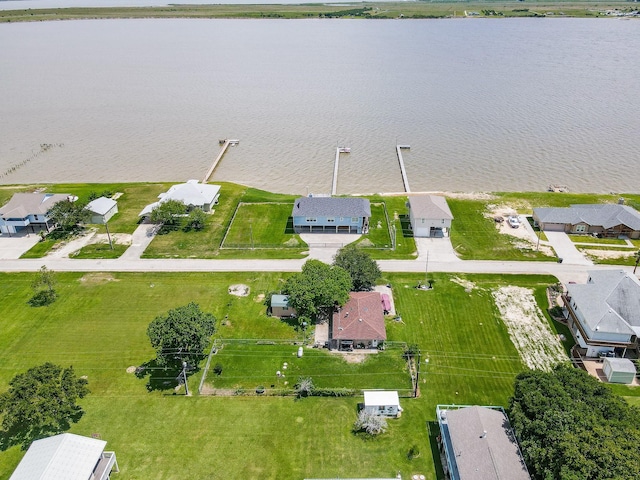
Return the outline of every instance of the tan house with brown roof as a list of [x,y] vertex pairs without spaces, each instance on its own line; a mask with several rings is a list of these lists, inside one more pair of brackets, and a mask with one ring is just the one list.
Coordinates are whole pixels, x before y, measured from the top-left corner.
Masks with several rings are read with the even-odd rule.
[[351,350],[355,348],[376,348],[387,339],[381,295],[379,292],[351,292],[349,301],[344,306],[333,313],[330,329],[330,349]]
[[12,234],[24,232],[34,232],[42,230],[49,231],[50,228],[54,226],[50,220],[49,213],[53,206],[60,201],[65,201],[76,198],[66,194],[36,193],[15,193],[9,202],[0,208],[0,232],[4,234]]

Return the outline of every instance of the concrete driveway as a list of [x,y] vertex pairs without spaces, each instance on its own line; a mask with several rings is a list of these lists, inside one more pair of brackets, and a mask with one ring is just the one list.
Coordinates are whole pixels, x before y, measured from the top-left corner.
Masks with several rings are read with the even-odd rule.
[[40,235],[31,233],[32,234],[12,234],[12,236],[4,234],[0,235],[0,259],[18,259],[23,254],[33,247],[40,239]]
[[320,260],[326,263],[332,263],[334,257],[339,249],[358,240],[362,236],[359,234],[324,234],[300,234],[300,238],[309,246],[309,258]]
[[418,252],[417,260],[421,260],[426,261],[428,253],[429,261],[448,262],[456,263],[462,261],[456,254],[449,237],[437,238],[421,238],[418,237],[414,238]]
[[156,224],[146,222],[139,225],[133,233],[131,241],[131,246],[124,252],[120,258],[126,260],[140,259],[142,255],[157,233],[158,227]]
[[593,265],[593,262],[585,258],[583,254],[579,251],[577,249],[573,243],[564,232],[552,232],[544,231],[547,237],[550,245],[554,248],[558,257],[563,259],[563,263],[578,265]]

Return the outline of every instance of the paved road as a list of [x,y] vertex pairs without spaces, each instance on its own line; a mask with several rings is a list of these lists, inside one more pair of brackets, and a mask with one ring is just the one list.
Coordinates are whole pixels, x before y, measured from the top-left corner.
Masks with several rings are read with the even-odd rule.
[[[98,271],[111,272],[246,272],[260,271],[269,272],[292,272],[299,271],[306,260],[213,260],[191,259],[137,259],[125,260],[121,259],[109,260],[77,259],[42,259],[0,260],[0,271],[9,272],[24,272],[37,271],[43,264],[53,271],[66,272],[72,271],[81,272],[94,272]],[[632,271],[632,267],[626,267],[602,265],[580,265],[549,262],[458,261],[450,262],[429,258],[428,272],[519,274],[547,274],[555,276],[562,282],[574,281],[586,282],[588,270],[619,268]],[[427,262],[419,260],[383,260],[378,262],[383,272],[425,272]]]

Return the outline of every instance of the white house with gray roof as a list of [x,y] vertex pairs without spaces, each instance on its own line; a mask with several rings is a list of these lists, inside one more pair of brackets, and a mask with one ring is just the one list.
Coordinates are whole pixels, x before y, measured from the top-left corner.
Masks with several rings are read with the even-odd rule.
[[9,202],[0,208],[0,232],[4,234],[12,234],[24,232],[34,232],[42,230],[49,231],[53,225],[49,216],[49,212],[55,204],[62,201],[74,200],[78,198],[67,194],[37,193],[15,193]]
[[617,204],[590,204],[586,205],[575,205],[565,208],[534,208],[533,213],[533,219],[542,231],[557,231],[575,234],[597,234],[607,237],[627,236],[632,239],[640,239],[640,213],[629,206]]
[[451,223],[454,218],[448,205],[445,197],[432,195],[413,195],[409,197],[409,209],[411,225],[414,237],[446,237],[448,236]]
[[115,452],[104,451],[107,441],[68,433],[64,433],[34,441],[29,448],[9,480],[109,480],[112,471],[119,472]]
[[345,233],[360,234],[368,232],[371,210],[369,200],[361,198],[323,197],[302,197],[295,200],[292,212],[294,232],[299,233]]
[[148,205],[140,212],[139,216],[145,216],[150,215],[153,210],[162,203],[171,200],[179,201],[185,205],[188,209],[199,208],[206,212],[210,212],[214,205],[218,204],[220,187],[219,185],[206,184],[200,183],[196,180],[190,180],[185,183],[174,185],[167,191],[158,195],[159,201]]
[[638,345],[637,339],[640,332],[640,281],[633,275],[621,270],[588,271],[589,277],[586,284],[568,284],[562,299],[564,303],[564,314],[577,343],[587,357],[593,357],[615,351],[623,357],[628,348],[637,349]]
[[515,436],[505,412],[501,407],[438,405],[436,411],[441,434],[439,440],[439,445],[446,458],[445,473],[450,480],[530,480],[530,476]]

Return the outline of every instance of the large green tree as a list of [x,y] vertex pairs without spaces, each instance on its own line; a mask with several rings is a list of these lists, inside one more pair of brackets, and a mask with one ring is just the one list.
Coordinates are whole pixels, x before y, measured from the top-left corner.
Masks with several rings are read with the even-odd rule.
[[165,364],[174,362],[190,355],[201,356],[215,330],[215,317],[210,313],[202,312],[198,304],[192,302],[186,305],[170,310],[165,314],[155,318],[148,326],[147,333],[153,347],[156,351],[158,363]]
[[315,320],[322,308],[332,308],[337,305],[343,306],[347,301],[352,287],[352,282],[348,272],[340,267],[328,265],[318,260],[311,259],[304,264],[301,272],[289,277],[282,291],[289,296],[289,305],[296,309],[300,321]]
[[162,202],[154,208],[151,212],[150,218],[152,222],[170,226],[174,226],[180,224],[186,209],[185,205],[181,202],[176,200],[167,200],[166,202]]
[[25,448],[35,439],[54,434],[67,430],[72,422],[77,422],[82,415],[83,411],[76,403],[78,399],[83,397],[89,392],[86,379],[76,377],[73,367],[65,368],[49,363],[44,363],[15,376],[9,383],[9,390],[0,395],[0,412],[3,418],[2,425],[6,437],[10,438],[10,444],[22,443]]
[[347,245],[339,250],[334,259],[333,265],[340,267],[348,272],[352,280],[354,291],[367,291],[372,289],[376,282],[381,277],[381,272],[376,261],[372,259],[368,253],[353,245]]
[[564,364],[556,367],[552,372],[530,371],[517,375],[514,394],[510,402],[508,413],[519,440],[526,463],[535,479],[589,480],[604,479],[639,479],[640,473],[640,409],[628,405],[625,400],[582,370]]
[[73,230],[79,227],[80,224],[86,222],[91,216],[91,212],[85,209],[85,204],[77,201],[64,200],[56,203],[51,209],[48,215],[54,223],[57,224],[60,229],[66,232]]

